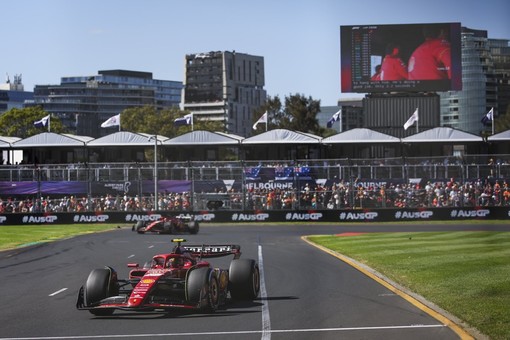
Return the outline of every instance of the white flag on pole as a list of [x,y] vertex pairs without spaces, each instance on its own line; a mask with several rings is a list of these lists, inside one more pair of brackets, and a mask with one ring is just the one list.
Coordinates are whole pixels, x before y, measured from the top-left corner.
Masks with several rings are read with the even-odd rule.
[[256,129],[258,124],[261,123],[266,123],[267,125],[267,110],[257,121],[253,126],[254,131]]
[[33,123],[35,127],[45,127],[49,125],[50,117],[50,115],[48,115]]
[[185,117],[178,118],[174,120],[174,126],[181,126],[188,125],[192,125],[193,121],[193,115],[191,112],[190,114],[183,116]]
[[115,126],[120,126],[120,114],[114,115],[116,116],[111,117],[100,125],[102,126],[100,127],[105,128]]
[[406,122],[403,127],[404,127],[404,130],[406,130],[416,122],[418,122],[419,118],[418,115],[418,108],[417,108],[412,115]]
[[341,116],[341,110],[339,110],[328,120],[327,125],[328,128],[331,128],[336,121],[340,120]]

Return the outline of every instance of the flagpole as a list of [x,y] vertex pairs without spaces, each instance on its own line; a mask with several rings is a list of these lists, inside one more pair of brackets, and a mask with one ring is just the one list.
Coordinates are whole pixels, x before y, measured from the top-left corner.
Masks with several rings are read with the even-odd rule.
[[492,127],[492,135],[494,135],[494,124],[495,118],[493,108],[491,108],[492,112],[492,117],[491,121],[492,125],[491,123]]
[[158,135],[156,134],[149,137],[148,138],[148,142],[151,142],[153,138],[154,140],[154,171],[153,175],[154,183],[154,203],[153,210],[156,211],[159,209],[158,204],[158,168],[157,153],[157,149]]
[[340,108],[339,119],[339,132],[342,132],[342,112]]
[[417,117],[416,124],[416,133],[419,133],[419,117],[418,108],[416,108]]
[[48,122],[48,132],[51,132],[51,115],[49,115]]

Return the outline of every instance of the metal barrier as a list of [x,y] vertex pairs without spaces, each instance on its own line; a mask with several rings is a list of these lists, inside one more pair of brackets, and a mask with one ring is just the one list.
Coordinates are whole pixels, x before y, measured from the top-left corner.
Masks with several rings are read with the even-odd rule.
[[[340,159],[328,159],[281,161],[174,162],[158,162],[158,184],[168,180],[189,186],[179,192],[165,189],[158,190],[158,209],[165,210],[241,210],[352,209],[371,207],[380,208],[410,207],[501,206],[508,205],[509,196],[507,180],[510,180],[510,155],[470,155],[463,158],[444,157],[430,158]],[[53,209],[93,211],[118,210],[146,211],[155,208],[154,164],[150,163],[96,163],[80,164],[0,165],[0,185],[33,185],[19,194],[10,194],[0,191],[0,213],[9,198],[18,203],[11,212],[20,211],[19,202],[24,201],[35,213],[49,209],[49,200]],[[56,189],[45,189],[48,183],[56,183],[55,187],[76,183],[76,192],[60,192]],[[62,200],[70,200],[72,195],[75,202],[67,202],[62,206]],[[427,182],[431,182],[432,189],[427,186]]]
[[[183,180],[219,180],[233,179],[242,180],[246,169],[257,167],[269,168],[286,167],[309,167],[317,178],[361,178],[373,180],[383,179],[436,178],[446,178],[469,179],[493,177],[498,178],[510,178],[510,155],[470,155],[463,158],[445,157],[426,158],[418,157],[371,159],[326,159],[283,161],[238,161],[198,162],[194,161],[186,162],[158,162],[158,179]],[[0,165],[0,181],[121,181],[153,179],[154,173],[153,168],[155,163],[116,163],[42,164]],[[497,160],[490,164],[491,159]]]

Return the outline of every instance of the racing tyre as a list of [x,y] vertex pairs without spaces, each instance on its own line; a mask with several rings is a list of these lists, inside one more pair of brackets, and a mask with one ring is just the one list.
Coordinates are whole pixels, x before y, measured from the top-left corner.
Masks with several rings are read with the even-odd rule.
[[171,234],[175,234],[179,233],[180,229],[178,225],[174,222],[171,222],[171,226],[170,231]]
[[[87,279],[84,289],[84,296],[85,306],[90,307],[98,304],[102,299],[119,294],[118,293],[117,276],[115,271],[109,267],[97,269],[92,270]],[[112,315],[114,311],[113,309],[103,308],[105,309],[96,309],[88,310],[93,314],[99,316],[105,316]]]
[[145,223],[144,221],[138,221],[135,226],[135,229],[138,233],[142,234],[144,233]]
[[190,234],[197,234],[199,230],[199,222],[197,221],[191,221],[190,223],[189,221],[188,227]]
[[216,276],[211,268],[202,267],[190,271],[187,276],[186,283],[186,298],[188,302],[199,305],[200,309],[210,312],[214,312],[218,308],[220,295],[218,281]]
[[162,222],[162,228],[163,229],[159,230],[159,234],[172,234],[173,229],[172,224],[171,222]]
[[260,275],[258,265],[254,259],[236,259],[231,262],[229,270],[229,288],[232,299],[237,300],[253,300],[258,296],[260,289]]

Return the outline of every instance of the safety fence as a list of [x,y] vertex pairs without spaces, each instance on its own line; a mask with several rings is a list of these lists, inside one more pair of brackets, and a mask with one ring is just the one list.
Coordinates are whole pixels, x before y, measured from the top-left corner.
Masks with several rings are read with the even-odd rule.
[[506,178],[510,176],[510,155],[504,155],[465,155],[461,158],[457,157],[409,157],[354,159],[329,159],[278,161],[273,160],[200,162],[196,161],[182,162],[148,162],[114,163],[32,164],[0,165],[0,181],[16,182],[21,181],[113,181],[153,180],[155,175],[154,169],[156,166],[158,179],[179,180],[217,180],[232,179],[241,180],[250,175],[254,169],[273,168],[277,177],[280,171],[299,176],[301,169],[318,178],[336,178],[347,179],[354,178],[375,179],[448,178],[467,179],[492,177],[499,178]]
[[508,206],[510,202],[508,183],[510,179],[510,155],[474,155],[465,157],[358,159],[338,159],[278,161],[182,162],[124,163],[98,163],[80,164],[0,165],[0,213],[87,212],[120,211],[164,211],[273,210],[294,211],[309,209],[409,208],[472,207]]

